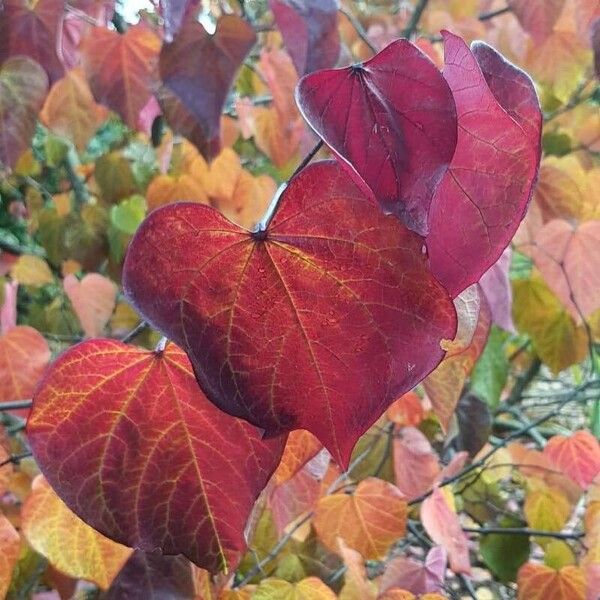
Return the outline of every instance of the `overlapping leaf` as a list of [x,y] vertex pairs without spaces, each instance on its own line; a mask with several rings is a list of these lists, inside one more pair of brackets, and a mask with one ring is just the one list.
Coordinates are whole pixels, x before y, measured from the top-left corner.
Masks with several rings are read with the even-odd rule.
[[246,21],[234,15],[225,15],[219,19],[214,35],[210,35],[201,24],[192,19],[187,20],[173,41],[164,45],[161,51],[159,65],[163,88],[158,97],[167,120],[173,129],[190,139],[207,159],[212,159],[220,150],[220,124],[223,107],[234,77],[247,54],[256,41],[256,33]]
[[297,98],[300,109],[311,126],[340,158],[342,163],[362,188],[371,192],[384,208],[401,216],[405,223],[419,233],[427,232],[427,215],[433,194],[452,158],[457,139],[456,110],[449,86],[432,62],[412,43],[402,39],[394,42],[367,62],[342,69],[321,71],[304,77],[298,85]]
[[83,65],[96,100],[118,113],[131,128],[137,128],[139,114],[150,98],[152,91],[153,78],[160,47],[160,40],[152,31],[142,25],[129,28],[124,35],[105,28],[95,27],[84,40],[82,47]]
[[199,565],[215,570],[236,564],[245,548],[243,532],[252,505],[278,463],[285,439],[278,437],[263,443],[258,431],[249,425],[229,417],[212,406],[198,389],[188,360],[182,351],[170,344],[163,353],[149,352],[109,340],[96,340],[83,343],[69,350],[54,363],[37,392],[28,426],[28,438],[37,461],[48,480],[61,498],[76,514],[105,535],[130,546],[150,551],[159,548],[167,554],[184,554]]
[[586,599],[584,572],[577,566],[567,566],[557,571],[544,565],[530,562],[522,566],[518,574],[518,600],[582,600]]
[[124,270],[124,290],[143,315],[189,352],[198,380],[210,399],[220,407],[265,429],[269,435],[301,427],[315,434],[341,465],[347,465],[354,443],[393,400],[419,382],[441,359],[440,339],[455,336],[455,311],[445,291],[428,273],[420,239],[405,229],[394,217],[384,217],[333,162],[314,163],[291,181],[279,201],[279,209],[265,232],[252,234],[234,225],[209,208],[195,204],[170,205],[149,215],[131,243]]
[[321,580],[315,577],[311,577],[302,580],[297,583],[290,583],[281,579],[269,578],[262,581],[252,595],[252,600],[335,600],[336,596],[331,589],[326,586]]
[[544,454],[567,476],[584,489],[590,485],[600,471],[600,446],[597,439],[589,432],[580,429],[569,436],[556,435],[551,438],[544,450]]
[[28,147],[34,132],[37,114],[42,106],[48,87],[48,78],[39,64],[29,58],[20,56],[7,59],[0,67],[0,161],[11,168],[15,165],[19,157]]

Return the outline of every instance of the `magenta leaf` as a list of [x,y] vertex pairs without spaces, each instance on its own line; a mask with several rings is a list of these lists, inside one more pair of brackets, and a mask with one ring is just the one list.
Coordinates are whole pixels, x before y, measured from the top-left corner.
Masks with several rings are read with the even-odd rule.
[[456,112],[450,88],[434,64],[414,45],[407,40],[401,39],[394,42],[368,61],[342,69],[321,71],[305,76],[297,86],[297,102],[304,116],[312,127],[333,150],[361,188],[375,197],[385,209],[399,216],[408,227],[424,235],[427,231],[427,216],[432,198],[453,156],[457,138]]
[[335,65],[338,59],[340,51],[340,38],[338,28],[338,0],[270,0],[269,5],[273,13],[276,24],[282,35],[287,50],[291,57],[299,76],[321,69],[329,68]]
[[458,115],[458,142],[451,165],[438,188],[431,204],[429,216],[429,233],[426,240],[433,273],[454,297],[479,279],[498,259],[512,238],[526,211],[537,176],[540,157],[541,114],[538,100],[530,80],[523,72],[506,61],[492,49],[482,44],[475,44],[472,53],[461,38],[443,31],[445,55],[443,74],[453,92]]

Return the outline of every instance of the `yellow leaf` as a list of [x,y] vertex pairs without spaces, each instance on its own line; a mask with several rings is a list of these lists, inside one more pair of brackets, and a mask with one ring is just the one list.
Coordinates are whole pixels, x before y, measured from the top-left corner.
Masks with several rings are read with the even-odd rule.
[[108,539],[90,527],[69,510],[54,492],[42,476],[38,476],[34,482],[32,491],[22,509],[23,533],[32,547],[38,552],[47,558],[52,565],[69,576],[85,579],[93,582],[103,589],[107,589],[133,551]]
[[279,579],[271,578],[263,580],[259,585],[251,597],[254,600],[336,600],[336,596],[331,589],[326,586],[321,580],[315,577],[309,577],[295,584]]
[[316,508],[313,524],[319,537],[326,547],[334,552],[338,552],[338,537],[342,538],[347,546],[357,551],[366,559],[377,559],[383,557],[393,542],[405,535],[407,516],[407,503],[398,488],[387,482],[374,478],[368,478],[358,484],[354,494],[337,493],[321,498]]
[[191,176],[183,172],[179,177],[168,175],[159,175],[151,181],[146,192],[146,199],[149,210],[154,210],[160,206],[174,202],[183,201],[200,202],[198,203],[208,204],[208,196],[202,184]]
[[538,274],[534,274],[530,279],[513,281],[514,298],[513,303],[513,316],[519,331],[529,334],[537,353],[553,372],[557,373],[566,368],[583,360],[587,353],[587,336],[584,328],[576,325],[572,317]]
[[[558,532],[563,528],[572,512],[572,507],[567,498],[559,490],[548,487],[540,487],[540,488],[527,494],[524,505],[524,513],[528,523],[531,528],[547,531]],[[545,541],[540,539],[539,542],[542,546],[550,540],[545,537]]]
[[0,513],[0,598],[5,598],[7,592],[10,585],[13,571],[19,557],[21,542],[20,536],[8,519],[4,515]]
[[54,280],[52,273],[46,261],[39,257],[31,255],[21,255],[11,269],[11,276],[22,284],[38,287],[48,283],[52,283]]

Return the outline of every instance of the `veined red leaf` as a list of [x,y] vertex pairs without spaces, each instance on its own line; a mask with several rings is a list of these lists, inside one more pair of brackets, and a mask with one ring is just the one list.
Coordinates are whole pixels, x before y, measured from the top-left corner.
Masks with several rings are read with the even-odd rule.
[[23,56],[7,59],[0,67],[0,162],[10,167],[14,167],[19,157],[29,146],[34,132],[37,115],[43,104],[48,87],[48,78],[40,65],[31,59]]
[[124,35],[102,27],[94,27],[85,38],[81,47],[83,63],[91,88],[96,100],[118,113],[129,126],[136,129],[139,115],[151,96],[154,73],[160,47],[160,40],[151,30],[142,25],[138,25],[129,28]]
[[474,45],[472,51],[456,36],[444,31],[445,66],[442,73],[453,91],[458,115],[458,139],[451,165],[437,189],[430,208],[427,244],[433,272],[453,296],[477,281],[498,259],[513,236],[526,211],[537,175],[540,157],[541,112],[533,84],[525,74],[488,46],[480,43]]
[[279,208],[265,232],[251,233],[231,223],[209,207],[197,204],[168,205],[151,213],[132,239],[124,269],[124,290],[137,308],[152,324],[189,352],[198,380],[210,399],[226,412],[244,418],[264,429],[268,435],[303,427],[317,436],[341,466],[347,466],[354,444],[394,399],[412,388],[435,367],[442,357],[441,338],[452,338],[456,328],[456,312],[446,292],[428,272],[420,237],[405,229],[395,217],[382,215],[332,160],[312,164],[291,181],[279,200]]
[[161,50],[159,64],[163,87],[158,97],[167,120],[174,130],[192,140],[207,159],[212,159],[220,151],[220,129],[221,115],[226,98],[236,73],[256,40],[256,34],[250,25],[243,19],[234,15],[225,15],[218,20],[215,35],[210,35],[201,24],[191,18],[186,21],[173,42],[165,44]]
[[360,187],[374,196],[384,208],[400,216],[407,226],[422,234],[427,232],[427,216],[432,197],[452,158],[457,139],[456,109],[449,86],[433,63],[409,40],[401,39],[394,42],[368,61],[342,69],[320,71],[300,79],[297,89],[297,102],[304,116],[311,126],[333,150]]
[[275,22],[282,35],[286,47],[300,76],[317,70],[329,68],[336,64],[340,51],[340,38],[338,28],[338,2],[334,0],[270,0],[269,5],[275,18]]
[[0,62],[12,56],[27,56],[42,66],[52,84],[64,74],[64,68],[59,59],[57,52],[58,43],[64,15],[64,0],[39,0],[32,2],[25,0],[5,0],[0,10]]
[[28,438],[35,457],[46,478],[60,497],[77,515],[103,534],[123,544],[149,551],[159,548],[166,554],[183,554],[200,566],[214,571],[236,564],[246,547],[243,532],[253,504],[279,461],[286,439],[281,437],[262,442],[259,431],[246,423],[229,417],[214,407],[199,390],[186,354],[172,344],[161,353],[143,350],[115,341],[101,339],[85,342],[69,349],[50,368],[34,396],[34,407],[27,425]]

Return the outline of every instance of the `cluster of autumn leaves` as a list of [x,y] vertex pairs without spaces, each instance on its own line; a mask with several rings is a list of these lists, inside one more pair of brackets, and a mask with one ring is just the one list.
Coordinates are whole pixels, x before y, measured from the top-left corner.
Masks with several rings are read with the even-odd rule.
[[[499,446],[486,445],[487,438],[474,441],[464,417],[458,422],[462,449],[451,457],[441,449],[442,432],[456,426],[455,408],[469,414],[466,383],[493,409],[510,393],[517,375],[528,370],[535,355],[556,375],[568,369],[575,379],[588,375],[580,366],[600,335],[600,210],[596,192],[600,178],[600,112],[591,97],[595,90],[589,41],[598,5],[590,0],[510,1],[510,10],[487,20],[479,16],[503,8],[503,2],[431,0],[421,19],[419,44],[439,65],[443,64],[435,36],[444,27],[469,39],[483,38],[534,76],[546,115],[543,158],[533,202],[512,247],[480,282],[487,302],[463,295],[465,314],[477,306],[466,343],[457,343],[419,391],[401,397],[360,441],[345,475],[309,433],[293,432],[281,462],[257,505],[248,550],[239,563],[237,579],[213,577],[184,558],[150,556],[110,541],[76,517],[53,492],[31,458],[13,459],[27,452],[21,420],[25,413],[5,413],[0,476],[2,496],[0,596],[18,597],[45,588],[65,599],[94,583],[110,598],[121,598],[134,585],[140,595],[229,600],[296,598],[386,600],[446,597],[461,584],[451,573],[466,575],[479,585],[493,589],[489,573],[498,581],[517,583],[519,598],[593,599],[600,589],[599,444],[589,431],[552,436],[541,451],[519,441]],[[60,1],[40,0],[33,8],[8,0],[14,21],[7,49],[0,44],[0,161],[13,169],[0,176],[0,191],[11,219],[27,229],[2,248],[0,267],[3,277],[0,348],[0,400],[29,400],[51,357],[81,338],[123,337],[140,321],[119,292],[120,269],[128,242],[148,211],[182,198],[213,206],[230,219],[250,229],[261,218],[280,182],[286,179],[313,142],[293,100],[298,64],[282,46],[278,33],[264,33],[257,57],[237,76],[236,97],[219,120],[220,149],[209,163],[188,140],[168,130],[154,146],[150,140],[156,107],[150,91],[161,40],[147,23],[130,27],[123,35],[101,26],[110,16],[106,3],[81,2],[66,9]],[[378,49],[399,36],[410,15],[381,13],[362,18],[366,33]],[[339,14],[342,53],[364,60],[372,54],[352,20]],[[489,525],[545,532],[543,536],[473,531]],[[59,27],[63,33],[61,54],[43,47],[43,40],[55,37]],[[16,23],[33,23],[40,35],[34,45]],[[146,331],[137,341],[152,348],[158,336]],[[116,112],[129,129],[119,126],[108,109]],[[519,352],[525,335],[532,344]],[[472,566],[476,555],[485,567]]]

